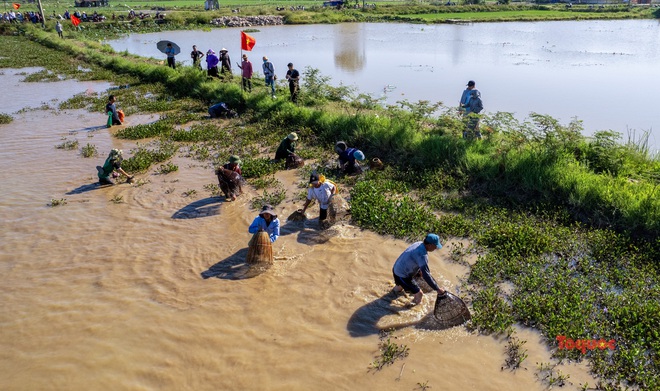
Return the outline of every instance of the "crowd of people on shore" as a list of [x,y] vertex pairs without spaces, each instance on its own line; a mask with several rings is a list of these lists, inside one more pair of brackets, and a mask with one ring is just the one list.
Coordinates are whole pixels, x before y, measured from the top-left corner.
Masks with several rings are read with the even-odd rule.
[[[217,54],[213,49],[208,49],[205,53],[199,50],[194,44],[190,53],[190,57],[193,66],[203,72],[202,63],[203,58],[206,63],[206,73],[209,78],[216,78],[223,81],[230,81],[233,77],[232,61],[228,50],[222,47]],[[247,54],[242,54],[241,61],[237,66],[239,68],[241,77],[241,84],[244,91],[252,92],[252,77],[255,71],[254,67]],[[295,69],[293,63],[288,63],[285,78],[288,84],[291,102],[297,103],[300,89],[300,80],[301,76],[299,71]],[[277,79],[274,66],[267,56],[262,56],[262,71],[266,86],[270,88],[271,97],[276,98],[276,94],[275,83]],[[167,58],[167,65],[172,68],[176,68],[176,53],[172,50],[170,45],[164,52]]]

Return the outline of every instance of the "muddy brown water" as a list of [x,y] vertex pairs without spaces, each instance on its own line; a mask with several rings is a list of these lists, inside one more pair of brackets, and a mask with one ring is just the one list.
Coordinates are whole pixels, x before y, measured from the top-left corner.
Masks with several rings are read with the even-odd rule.
[[[274,247],[275,264],[268,270],[249,270],[244,263],[249,235],[246,228],[256,215],[248,203],[258,192],[251,188],[233,204],[211,197],[203,186],[217,182],[210,167],[182,156],[173,159],[180,171],[158,176],[153,169],[137,176],[144,186],[124,184],[103,188],[94,187],[97,166],[111,148],[122,148],[129,156],[133,143],[112,138],[101,114],[81,111],[29,110],[18,114],[13,107],[14,122],[0,126],[1,239],[0,244],[0,346],[0,390],[411,390],[426,382],[436,390],[543,390],[547,387],[536,379],[536,362],[550,362],[550,353],[537,332],[519,327],[518,336],[526,342],[528,358],[518,372],[503,371],[505,343],[502,339],[468,332],[463,326],[443,331],[428,329],[419,324],[433,308],[434,295],[428,295],[421,306],[405,311],[406,297],[391,303],[381,298],[391,290],[391,265],[409,243],[363,231],[344,222],[322,233],[315,229],[317,209],[311,207],[307,223],[286,224]],[[21,102],[61,99],[81,91],[104,91],[108,84],[67,82],[21,85],[0,98],[3,108]],[[376,373],[367,371],[378,352],[379,329],[397,327],[393,341],[410,347],[410,356]],[[467,269],[450,261],[448,254],[456,238],[430,256],[432,272],[451,292],[460,292]],[[292,201],[300,177],[296,170],[276,174],[292,196],[278,207],[280,217],[286,217],[302,203]],[[64,138],[96,145],[101,155],[87,160],[77,152],[54,149]],[[585,382],[594,383],[583,363],[557,367],[570,375],[570,390]],[[0,81],[9,86],[17,76],[5,69]],[[151,121],[151,116],[134,116],[127,119],[132,124]],[[48,207],[49,200],[66,198],[67,205]],[[193,188],[194,196],[182,195]]]

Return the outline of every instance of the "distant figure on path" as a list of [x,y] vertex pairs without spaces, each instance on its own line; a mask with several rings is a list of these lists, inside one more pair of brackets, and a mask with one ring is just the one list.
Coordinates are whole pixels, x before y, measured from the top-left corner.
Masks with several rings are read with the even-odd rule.
[[404,291],[408,291],[414,294],[412,305],[420,304],[424,294],[413,278],[420,274],[429,286],[436,291],[438,295],[442,296],[446,293],[444,289],[440,288],[431,275],[428,265],[428,253],[436,250],[442,248],[437,234],[429,233],[423,241],[413,243],[397,259],[392,269],[395,285],[392,291],[396,294]]
[[299,92],[299,83],[300,75],[298,71],[293,67],[293,63],[287,63],[288,70],[286,74],[286,78],[289,82],[289,87],[291,96],[291,100],[293,103],[297,103],[298,96]]

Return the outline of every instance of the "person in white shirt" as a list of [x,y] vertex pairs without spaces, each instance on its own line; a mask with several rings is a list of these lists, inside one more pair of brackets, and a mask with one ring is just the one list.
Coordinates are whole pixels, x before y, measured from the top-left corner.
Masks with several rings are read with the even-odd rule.
[[304,214],[307,208],[313,199],[316,199],[319,203],[320,208],[319,221],[323,221],[327,219],[328,209],[333,196],[337,194],[337,188],[331,183],[327,181],[321,182],[317,173],[311,173],[309,182],[312,186],[308,190],[307,199],[300,212]]

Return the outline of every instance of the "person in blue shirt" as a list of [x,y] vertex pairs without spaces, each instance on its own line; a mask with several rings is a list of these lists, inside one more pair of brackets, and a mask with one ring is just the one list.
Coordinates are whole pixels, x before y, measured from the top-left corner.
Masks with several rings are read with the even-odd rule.
[[420,288],[414,280],[415,276],[421,273],[421,275],[431,288],[435,290],[440,296],[446,293],[444,289],[439,287],[431,275],[428,265],[428,253],[436,250],[442,248],[438,235],[429,233],[423,241],[413,243],[397,259],[393,267],[393,275],[396,286],[392,289],[397,294],[404,291],[409,291],[414,294],[413,305],[420,304],[424,294]]
[[175,61],[175,55],[177,54],[176,51],[173,46],[172,43],[167,43],[166,50],[165,48],[165,53],[167,56],[167,60],[168,66],[174,69],[176,68]]
[[469,105],[469,101],[471,96],[471,91],[475,89],[475,85],[476,85],[475,81],[471,80],[467,83],[467,88],[464,90],[460,99],[459,106],[459,112],[461,115],[465,114],[465,108]]
[[362,173],[362,169],[357,161],[362,161],[366,159],[364,153],[356,148],[349,148],[344,141],[340,141],[335,144],[335,151],[339,156],[339,162],[340,170],[345,173],[350,175],[353,174],[358,174]]
[[248,232],[254,234],[260,231],[264,231],[268,233],[270,237],[271,243],[276,241],[280,234],[280,222],[278,218],[271,205],[264,205],[260,213],[254,220],[248,229]]

